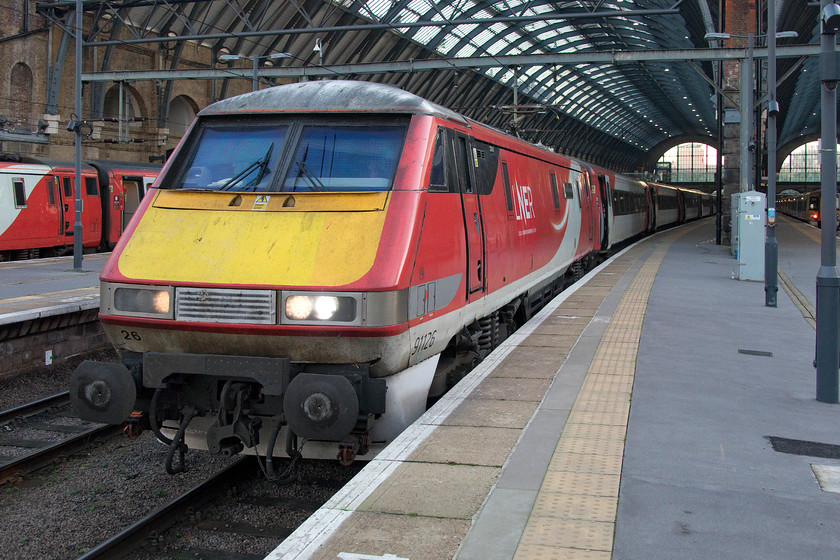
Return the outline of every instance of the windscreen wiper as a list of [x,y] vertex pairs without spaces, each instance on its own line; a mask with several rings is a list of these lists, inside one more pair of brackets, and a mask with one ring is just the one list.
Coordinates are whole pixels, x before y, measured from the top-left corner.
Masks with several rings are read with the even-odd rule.
[[326,186],[320,180],[312,171],[303,160],[294,162],[298,165],[299,169],[298,177],[304,176],[302,177],[310,183],[310,189],[322,192],[326,192],[327,190]]
[[297,189],[298,180],[303,177],[310,185],[310,190],[315,190],[323,192],[327,190],[323,183],[318,178],[307,165],[305,162],[308,154],[309,144],[307,144],[301,159],[294,162],[298,167],[298,171],[295,177],[295,181],[293,185],[293,191]]
[[268,172],[268,163],[273,151],[274,143],[272,142],[264,156],[264,157],[253,162],[236,175],[219,187],[219,191],[229,190],[246,177],[251,174],[255,169],[260,169],[255,179],[245,184],[242,189],[248,188],[248,186],[253,185],[253,189],[255,190],[260,181]]

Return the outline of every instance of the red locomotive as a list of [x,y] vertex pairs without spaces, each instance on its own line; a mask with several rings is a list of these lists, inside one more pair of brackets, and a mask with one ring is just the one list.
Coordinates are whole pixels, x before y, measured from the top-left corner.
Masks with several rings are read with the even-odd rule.
[[[38,159],[5,154],[0,160],[0,260],[49,256],[71,250],[73,246],[76,194],[74,163]],[[89,250],[113,248],[128,221],[133,214],[147,189],[159,172],[160,166],[146,164],[111,162],[95,160],[84,163],[81,170],[82,183],[81,194],[82,205],[83,247]]]
[[70,384],[74,405],[83,418],[119,424],[135,410],[170,448],[167,469],[175,473],[184,466],[174,458],[188,443],[229,455],[247,449],[272,456],[278,438],[285,437],[287,454],[298,454],[298,437],[307,439],[307,455],[327,453],[346,461],[388,442],[425,409],[428,398],[441,395],[598,256],[627,238],[685,218],[685,212],[672,212],[664,189],[541,149],[392,86],[350,81],[319,81],[280,86],[217,102],[202,111],[139,209],[102,273],[101,322],[122,355],[122,364],[83,363]]

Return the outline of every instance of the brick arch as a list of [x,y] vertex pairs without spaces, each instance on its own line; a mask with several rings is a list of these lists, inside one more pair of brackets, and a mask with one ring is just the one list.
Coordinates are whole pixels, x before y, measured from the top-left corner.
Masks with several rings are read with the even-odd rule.
[[[145,102],[137,89],[128,84],[123,84],[124,103],[128,101],[127,105],[131,113],[124,116],[133,117],[146,117],[148,113]],[[116,84],[107,90],[103,99],[103,117],[118,117],[119,113],[119,92],[120,84]]]
[[183,135],[191,123],[199,109],[198,105],[190,96],[181,94],[173,98],[169,105],[168,115],[166,125],[172,135],[179,136]]
[[10,89],[9,118],[16,119],[24,124],[28,124],[32,116],[33,78],[33,74],[29,66],[23,63],[17,63],[12,68],[10,75]]

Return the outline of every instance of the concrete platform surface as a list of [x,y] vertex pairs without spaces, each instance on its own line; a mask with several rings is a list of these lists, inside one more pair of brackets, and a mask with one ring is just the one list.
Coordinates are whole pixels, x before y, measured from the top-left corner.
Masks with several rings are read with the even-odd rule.
[[714,245],[714,219],[663,232],[637,243],[604,264],[559,297],[490,356],[374,460],[356,478],[266,558],[274,560],[476,559],[825,558],[840,558],[840,406],[815,401],[814,331],[808,317],[819,262],[818,237],[805,225],[782,219],[779,224],[780,270],[789,291],[779,291],[778,308],[764,307],[764,284],[732,280],[734,261],[727,248]]
[[83,259],[81,270],[73,270],[73,256],[0,263],[0,325],[63,314],[80,310],[95,309],[99,307],[99,275],[110,253],[85,255]]

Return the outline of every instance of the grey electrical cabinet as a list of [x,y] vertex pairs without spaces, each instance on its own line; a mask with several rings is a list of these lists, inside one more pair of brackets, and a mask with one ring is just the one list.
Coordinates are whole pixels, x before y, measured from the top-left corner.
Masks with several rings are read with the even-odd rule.
[[737,216],[737,238],[732,242],[737,243],[736,252],[737,263],[735,277],[740,280],[759,281],[764,281],[765,235],[766,209],[766,194],[754,191],[741,192],[738,197]]
[[[730,241],[731,239],[730,248],[730,253],[738,260],[738,209],[741,192],[731,194],[730,203],[731,207],[730,220]],[[734,277],[738,277],[736,273]]]

